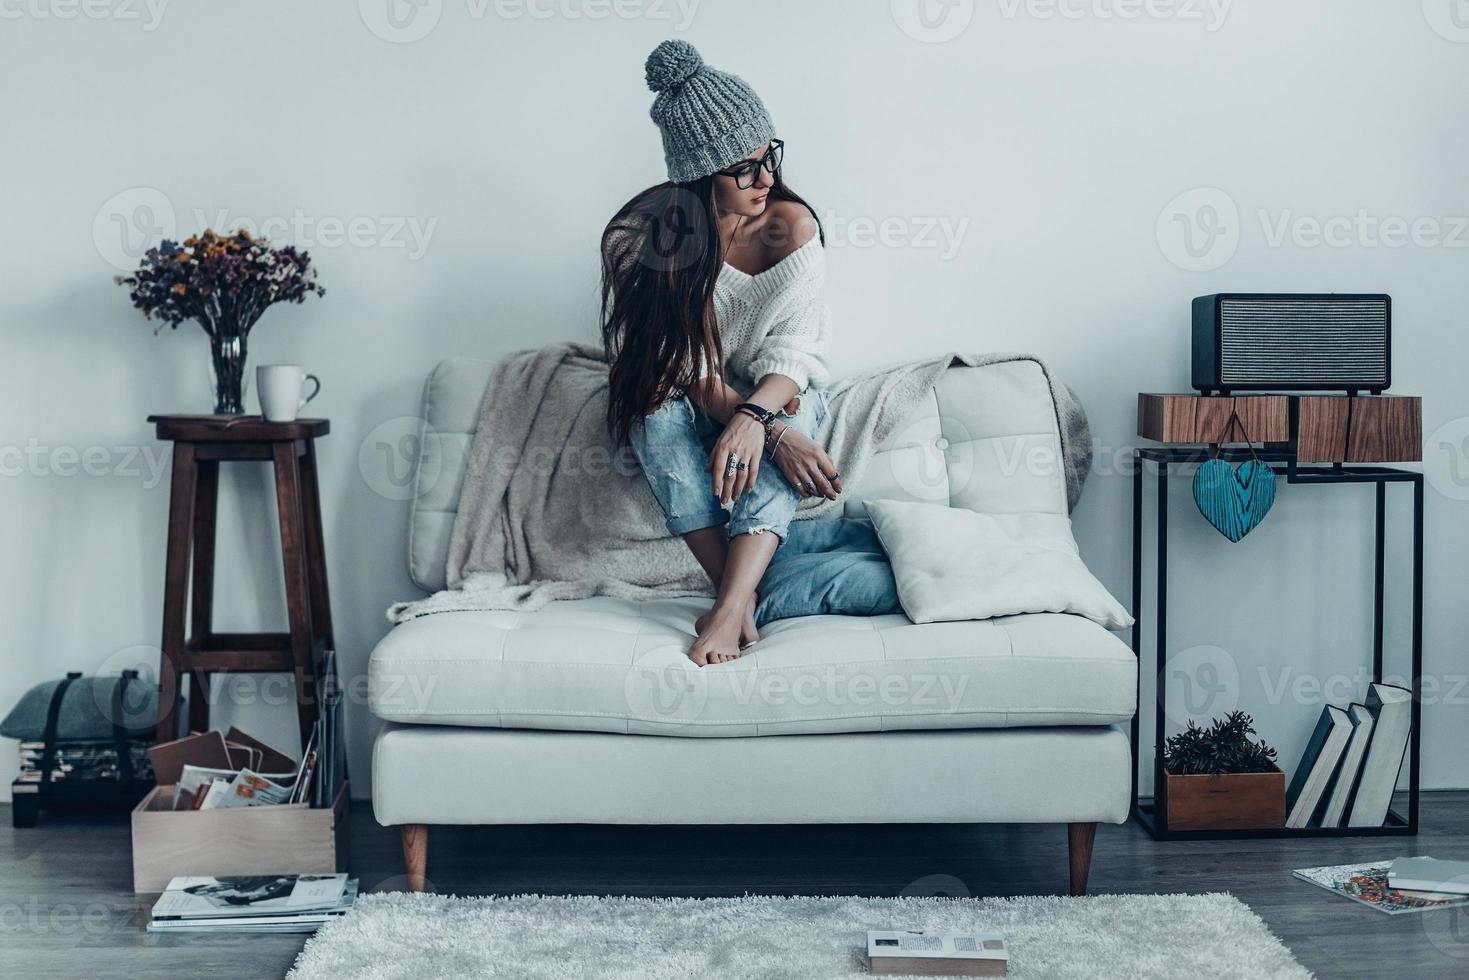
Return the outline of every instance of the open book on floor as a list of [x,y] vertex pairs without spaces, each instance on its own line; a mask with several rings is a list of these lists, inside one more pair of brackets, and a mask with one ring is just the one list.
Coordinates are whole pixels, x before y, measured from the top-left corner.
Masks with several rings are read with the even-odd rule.
[[1353,865],[1344,865],[1297,869],[1292,873],[1297,878],[1388,914],[1405,914],[1437,909],[1469,906],[1469,895],[1455,895],[1394,888],[1389,880],[1389,873],[1394,861],[1380,861]]

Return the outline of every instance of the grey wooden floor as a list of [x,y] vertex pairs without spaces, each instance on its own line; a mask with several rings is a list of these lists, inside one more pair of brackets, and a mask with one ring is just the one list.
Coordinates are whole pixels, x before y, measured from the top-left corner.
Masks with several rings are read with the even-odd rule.
[[[949,893],[962,888],[977,896],[1064,893],[1066,884],[1065,830],[1059,826],[694,827],[434,828],[430,836],[429,877],[438,892],[461,894],[537,892],[653,896],[717,896],[749,893],[895,895],[907,891]],[[1135,825],[1105,826],[1098,833],[1091,878],[1092,893],[1230,892],[1253,908],[1306,966],[1321,977],[1469,977],[1469,917],[1455,910],[1390,917],[1293,879],[1291,868],[1420,854],[1469,860],[1469,793],[1426,793],[1420,837],[1155,843]],[[5,807],[0,807],[0,976],[96,979],[104,977],[283,977],[303,944],[303,937],[156,937],[143,931],[149,901],[131,894],[129,830],[125,815],[44,815],[39,829],[13,830]],[[366,890],[402,888],[397,832],[377,826],[366,803],[354,807],[351,869]]]

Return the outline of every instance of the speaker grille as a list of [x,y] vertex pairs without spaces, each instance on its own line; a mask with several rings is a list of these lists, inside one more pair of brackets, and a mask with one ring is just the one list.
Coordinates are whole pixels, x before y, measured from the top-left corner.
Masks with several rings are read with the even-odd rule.
[[1380,299],[1291,299],[1277,298],[1235,299],[1227,298],[1220,300],[1221,382],[1226,385],[1267,384],[1358,383],[1365,387],[1387,385],[1388,302]]

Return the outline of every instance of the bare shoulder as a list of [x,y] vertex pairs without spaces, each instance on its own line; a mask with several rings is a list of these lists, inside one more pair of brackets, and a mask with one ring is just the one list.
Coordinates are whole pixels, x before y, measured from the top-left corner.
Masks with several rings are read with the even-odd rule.
[[807,243],[819,233],[819,225],[817,219],[807,207],[797,202],[788,200],[771,201],[766,210],[761,236],[764,243],[767,261],[771,264],[779,261]]

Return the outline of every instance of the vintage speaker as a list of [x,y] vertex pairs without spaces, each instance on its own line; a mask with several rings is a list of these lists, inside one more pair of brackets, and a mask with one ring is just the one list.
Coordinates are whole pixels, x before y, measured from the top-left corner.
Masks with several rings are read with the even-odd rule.
[[1193,300],[1192,386],[1205,394],[1241,390],[1333,390],[1381,392],[1390,385],[1391,298],[1383,294],[1232,294],[1202,296]]

